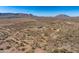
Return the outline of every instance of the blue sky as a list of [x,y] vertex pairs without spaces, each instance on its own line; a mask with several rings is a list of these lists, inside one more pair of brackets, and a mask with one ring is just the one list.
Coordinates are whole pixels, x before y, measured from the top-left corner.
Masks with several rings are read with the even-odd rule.
[[0,13],[26,13],[35,15],[40,16],[54,16],[60,14],[65,14],[71,16],[79,16],[79,6],[0,6]]

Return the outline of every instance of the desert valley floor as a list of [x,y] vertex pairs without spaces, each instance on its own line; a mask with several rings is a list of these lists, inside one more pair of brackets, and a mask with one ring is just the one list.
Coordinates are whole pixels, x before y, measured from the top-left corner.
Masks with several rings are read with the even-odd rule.
[[76,21],[72,20],[42,20],[28,19],[27,21],[27,18],[13,18],[11,19],[0,19],[0,53],[72,53],[79,52],[79,22],[77,19]]

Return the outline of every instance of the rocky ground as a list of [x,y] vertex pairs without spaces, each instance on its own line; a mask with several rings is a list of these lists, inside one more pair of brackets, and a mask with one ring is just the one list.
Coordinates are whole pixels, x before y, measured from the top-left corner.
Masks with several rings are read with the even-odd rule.
[[43,20],[37,20],[35,21],[29,21],[17,22],[19,21],[10,24],[10,22],[9,22],[5,25],[2,24],[4,23],[1,24],[0,29],[0,52],[3,53],[72,53],[79,52],[79,22],[68,20],[45,20],[47,21]]

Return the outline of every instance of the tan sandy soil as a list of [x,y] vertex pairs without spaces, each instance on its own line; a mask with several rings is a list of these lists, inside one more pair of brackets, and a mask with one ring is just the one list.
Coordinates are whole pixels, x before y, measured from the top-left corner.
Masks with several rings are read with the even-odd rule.
[[71,53],[78,52],[79,52],[79,22],[68,20],[39,20],[31,19],[23,18],[19,18],[17,19],[16,18],[12,19],[0,20],[0,52],[3,53],[9,53],[7,52],[12,53],[68,53],[73,52]]

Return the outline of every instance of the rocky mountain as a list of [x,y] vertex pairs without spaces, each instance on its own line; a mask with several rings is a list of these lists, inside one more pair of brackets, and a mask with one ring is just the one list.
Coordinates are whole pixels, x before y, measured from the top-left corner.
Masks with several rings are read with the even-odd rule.
[[33,15],[32,14],[28,14],[20,13],[0,13],[0,18],[17,18],[28,17],[32,17]]

